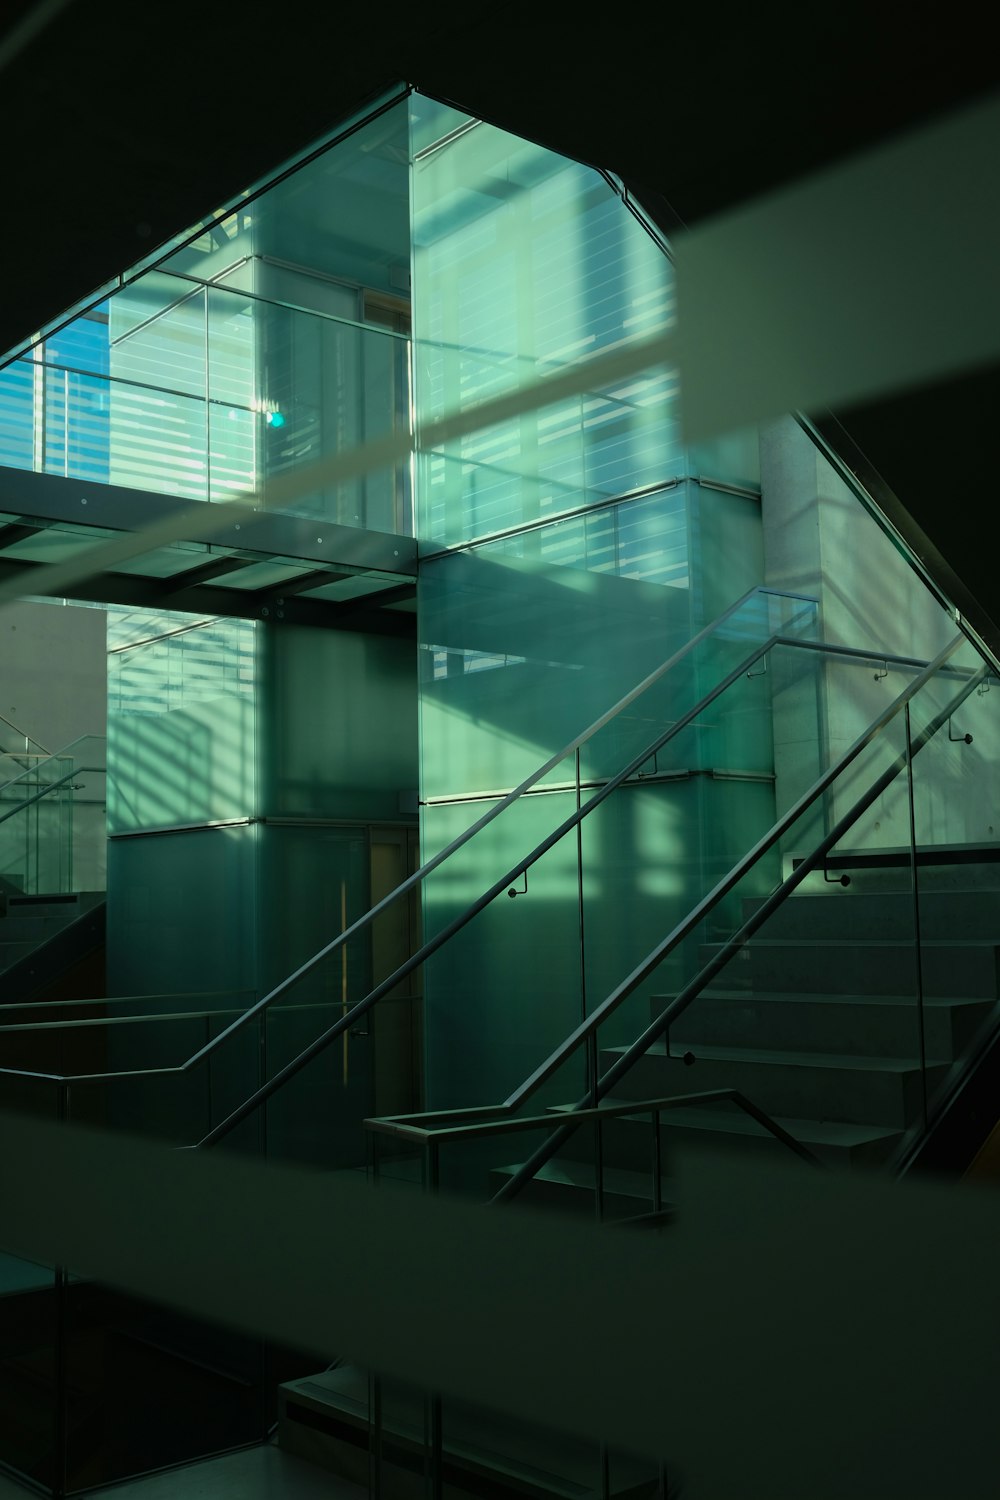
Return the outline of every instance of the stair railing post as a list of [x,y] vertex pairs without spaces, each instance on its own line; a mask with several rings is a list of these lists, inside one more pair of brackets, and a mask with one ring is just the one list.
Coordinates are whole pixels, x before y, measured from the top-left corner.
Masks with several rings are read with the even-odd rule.
[[435,1394],[430,1397],[429,1408],[430,1432],[430,1500],[441,1500],[443,1492],[443,1425],[442,1402],[440,1394]]
[[[585,916],[583,862],[583,831],[581,818],[576,825],[578,892],[578,937],[580,980],[580,1020],[585,1021],[587,1014],[587,986],[585,940]],[[575,772],[576,812],[580,813],[582,808],[581,791],[581,756],[579,745],[575,752]],[[589,1090],[596,1082],[596,1070],[592,1070],[586,1084]]]
[[[57,1265],[54,1269],[55,1318],[55,1398],[54,1429],[55,1449],[53,1471],[53,1496],[60,1500],[67,1495],[68,1471],[68,1353],[67,1349],[68,1323],[68,1276],[65,1266]],[[61,1125],[68,1121],[70,1109],[69,1083],[63,1079],[58,1085],[57,1102],[57,1117]]]
[[602,1441],[600,1445],[600,1500],[610,1500],[610,1461],[608,1445]]
[[926,1131],[928,1123],[928,1101],[924,993],[917,852],[910,703],[906,703],[904,711],[904,720],[911,870],[911,881],[915,954],[915,977],[918,1018],[919,1059],[922,1095],[923,1124]]
[[603,1122],[600,1112],[594,1117],[595,1137],[595,1206],[597,1222],[602,1222],[604,1218],[605,1200],[603,1174],[604,1165],[603,1136]]
[[373,1500],[381,1500],[382,1492],[382,1453],[383,1431],[381,1377],[377,1375],[369,1375],[369,1403],[370,1415],[369,1432],[370,1436],[369,1453],[369,1493]]
[[660,1131],[661,1127],[661,1111],[657,1109],[651,1112],[652,1136],[652,1159],[653,1187],[652,1204],[654,1213],[660,1213],[662,1209],[662,1152]]

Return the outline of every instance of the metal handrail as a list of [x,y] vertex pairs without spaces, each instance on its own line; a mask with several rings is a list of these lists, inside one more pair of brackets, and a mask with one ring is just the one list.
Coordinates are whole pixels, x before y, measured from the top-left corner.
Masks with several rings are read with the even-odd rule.
[[[522,858],[369,993],[356,1002],[334,1025],[324,1032],[214,1128],[199,1145],[211,1145],[223,1137],[363,1015],[469,923],[481,911],[523,874],[665,745],[685,728],[775,645],[783,644],[808,649],[811,644],[775,634],[759,645],[680,718],[640,752]],[[248,1020],[355,930],[349,929],[248,1012],[244,1020]],[[517,788],[449,848],[456,847],[522,792]],[[383,906],[419,878],[419,871],[382,902]],[[374,908],[354,927],[357,929],[381,908]],[[224,1033],[198,1055],[202,1056],[228,1034]],[[434,865],[433,860],[423,867],[425,873]],[[446,856],[447,849],[434,858]]]
[[[267,1007],[323,961],[365,929],[394,902],[418,886],[422,881],[570,755],[575,754],[579,749],[694,650],[704,640],[717,631],[755,596],[789,598],[815,607],[815,599],[796,593],[754,587],[741,596],[573,739],[492,806],[475,821],[378,902],[303,963],[246,1012],[245,1016],[189,1060],[185,1067],[193,1066],[237,1029]],[[354,1020],[421,963],[427,954],[423,949],[348,1012]],[[489,891],[490,901],[521,871],[523,860]],[[654,751],[650,748],[638,763],[642,764]],[[679,732],[676,725],[668,733]]]
[[[610,1105],[606,1104],[573,1110],[573,1128],[589,1120],[602,1121],[607,1118],[628,1117],[637,1114],[657,1114],[670,1109],[717,1102],[734,1102],[793,1152],[817,1167],[826,1166],[815,1155],[764,1111],[736,1089],[715,1089],[687,1095],[675,1095]],[[364,1121],[365,1127],[372,1134],[389,1136],[427,1146],[543,1128],[562,1129],[564,1122],[556,1115],[548,1113],[540,1116],[501,1117],[452,1126],[426,1127],[412,1122],[428,1118],[423,1115],[376,1117]]]
[[[85,735],[79,737],[57,751],[48,755],[47,759],[54,762],[69,759],[77,759],[73,753],[76,747],[91,741],[100,741],[106,745],[106,736],[96,735]],[[26,769],[18,776],[3,784],[5,791],[26,777],[37,775],[44,767],[46,760],[42,759],[32,766]],[[95,771],[106,772],[106,765],[96,767],[84,766],[78,768],[83,771]]]
[[106,774],[106,767],[78,765],[72,770],[56,780],[47,783],[31,795],[21,799],[17,804],[6,812],[0,814],[0,824],[15,816],[29,806],[74,780],[78,775],[96,772]]
[[[793,871],[727,941],[600,1079],[594,1069],[594,1089],[568,1112],[573,1112],[598,1099],[616,1085],[733,957],[784,902],[899,774],[939,731],[991,669],[986,663],[973,671],[949,705],[935,717],[905,751],[901,753]],[[830,775],[824,775],[746,857],[636,969],[564,1044],[504,1102],[504,1108],[513,1109],[559,1067],[584,1039],[596,1039],[596,1027],[654,970],[677,942],[694,930],[698,923],[830,784]],[[928,679],[932,670],[928,667],[878,720],[842,758],[847,764],[904,709]],[[571,1126],[563,1136],[550,1140],[529,1159],[496,1195],[498,1199],[514,1196],[520,1188],[572,1133]],[[946,657],[966,641],[958,636],[942,655]]]
[[[29,742],[41,752],[44,757],[53,753],[32,736],[29,735],[6,716],[0,713],[0,722],[5,724],[27,743]],[[24,752],[6,752],[10,754],[31,753],[26,748]]]
[[[754,597],[791,599],[815,607],[817,600],[802,594],[756,586],[748,590],[564,747],[491,807],[480,818],[243,1013],[231,1024],[180,1065],[124,1071],[113,1074],[77,1075],[76,1081],[98,1081],[111,1077],[159,1076],[190,1071],[324,960],[367,927],[396,900],[417,885],[566,758],[572,755],[737,613]],[[583,807],[453,921],[350,1009],[333,1025],[199,1142],[199,1146],[215,1143],[326,1046],[353,1024],[479,912],[529,866],[664,744],[684,728],[749,667],[776,644],[809,644],[775,634],[762,643],[687,713],[598,792]]]
[[[560,839],[617,789],[628,777],[693,720],[752,665],[778,643],[809,651],[813,643],[775,635],[760,645],[681,718],[573,812],[527,856],[521,859],[487,890],[346,1013],[208,1133],[200,1144],[212,1145],[227,1134],[319,1054],[383,996],[448,941]],[[810,795],[818,796],[933,674],[946,669],[945,663],[965,638],[957,637],[918,677],[823,778]],[[617,990],[568,1039],[544,1067],[541,1076],[533,1074],[507,1104],[512,1109],[554,1071],[609,1011],[617,1007],[646,975],[642,973],[624,982],[631,988]],[[692,927],[746,871],[742,861],[718,887],[685,919]],[[784,818],[746,857],[748,869],[786,831]],[[683,923],[684,932],[676,928],[667,941],[672,946],[690,929]],[[844,647],[845,654],[871,659],[871,654]],[[798,804],[786,818],[798,817],[804,805]],[[901,658],[909,666],[913,659]]]

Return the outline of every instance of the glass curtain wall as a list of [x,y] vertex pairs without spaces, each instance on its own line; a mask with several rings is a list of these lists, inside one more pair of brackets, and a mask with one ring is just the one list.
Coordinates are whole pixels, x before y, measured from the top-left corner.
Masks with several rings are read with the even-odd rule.
[[[598,173],[415,94],[411,102],[414,381],[418,460],[422,834],[426,859],[608,708],[704,624],[762,578],[756,439],[738,436],[697,453],[684,451],[677,422],[675,371],[657,367],[421,452],[420,431],[438,417],[529,386],[673,324],[675,295],[671,261],[607,180]],[[690,905],[713,870],[743,849],[774,806],[766,691],[751,702],[740,702],[741,734],[714,723],[686,746],[680,761],[619,789],[576,837],[563,838],[532,870],[526,894],[493,905],[427,964],[429,1100],[436,1105],[488,1102],[512,1088]],[[619,765],[606,750],[574,775],[548,782],[471,845],[460,870],[454,860],[426,885],[424,919],[432,933],[555,827]],[[678,701],[660,694],[650,716],[648,739],[680,713]],[[706,686],[691,678],[684,689],[692,703]]]

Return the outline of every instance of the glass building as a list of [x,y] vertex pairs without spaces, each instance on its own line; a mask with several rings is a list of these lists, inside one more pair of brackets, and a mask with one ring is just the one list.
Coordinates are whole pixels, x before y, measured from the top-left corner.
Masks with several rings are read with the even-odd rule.
[[[20,1107],[186,1145],[543,1204],[661,1225],[669,1215],[665,1139],[900,1172],[918,1158],[998,1020],[994,951],[996,706],[990,665],[845,465],[798,414],[694,446],[683,439],[679,371],[663,358],[678,315],[671,249],[619,181],[402,87],[138,266],[0,370],[0,459],[8,479],[0,551],[21,591],[106,607],[107,735],[32,751],[8,733],[0,795],[0,883],[13,946],[7,1005],[24,1035],[4,1082]],[[335,1361],[320,1379],[308,1357],[165,1314],[153,1304],[7,1256],[4,1378],[28,1399],[0,1429],[0,1461],[50,1493],[68,1494],[279,1433],[283,1445],[392,1497],[448,1482],[463,1493],[526,1493],[541,1468],[586,1493],[667,1493],[662,1456],[568,1450],[544,1431],[499,1434],[488,1418]],[[106,989],[44,992],[23,980],[32,921],[86,892],[79,923],[104,912]],[[161,1417],[107,1416],[125,1383],[143,1378]],[[496,1131],[455,1131],[465,1109]]]

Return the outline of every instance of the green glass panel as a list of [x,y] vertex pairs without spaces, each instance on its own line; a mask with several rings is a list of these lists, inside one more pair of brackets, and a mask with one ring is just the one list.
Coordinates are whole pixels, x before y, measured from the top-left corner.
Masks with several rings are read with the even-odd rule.
[[[454,111],[416,96],[411,100],[414,287],[415,399],[420,424],[530,385],[580,359],[668,327],[674,315],[671,264],[605,181],[593,171],[480,122],[456,133]],[[656,484],[684,471],[674,406],[676,375],[660,369],[619,380],[447,444],[421,460],[419,535],[441,543],[462,541]]]
[[108,1484],[156,1469],[191,1463],[224,1450],[262,1441],[265,1436],[261,1383],[263,1346],[260,1340],[94,1282],[73,1281],[67,1286],[64,1328],[66,1373],[69,1401],[66,1463],[69,1491]]
[[190,617],[174,616],[173,632],[151,629],[151,639],[110,651],[109,660],[109,752],[113,769],[109,791],[109,830],[112,834],[249,816],[255,812],[256,792],[255,761],[257,650],[254,622],[218,618],[186,630]]
[[382,636],[289,626],[265,633],[263,643],[261,724],[266,753],[263,801],[272,816],[396,819],[404,809],[414,810],[417,781],[417,728],[413,643]]
[[[498,1103],[540,1062],[581,1018],[577,850],[575,839],[565,838],[530,868],[527,893],[510,898],[504,890],[424,964],[424,985],[428,997],[427,1102],[432,1109]],[[561,792],[521,798],[424,881],[422,898],[426,935],[433,936],[458,916],[575,808],[575,793]],[[422,824],[425,859],[473,823],[488,807],[481,800],[425,806]]]
[[[324,458],[408,429],[409,413],[405,398],[406,342],[398,335],[335,317],[318,315],[259,300],[252,304],[261,372],[257,432],[258,466],[267,504],[344,525],[396,531],[403,528],[397,509],[397,492],[402,497],[405,463],[336,483],[316,485],[307,478],[309,467]],[[287,485],[302,470],[303,490],[290,500],[267,500],[267,486],[276,479]],[[348,318],[359,318],[358,293],[353,293]]]
[[133,838],[112,838],[109,842],[108,919],[108,981],[110,992],[125,995],[160,994],[166,991],[197,994],[210,990],[256,990],[254,893],[256,840],[254,827],[237,826]]
[[105,739],[87,736],[76,741],[54,756],[33,758],[28,767],[0,786],[0,872],[13,888],[26,894],[61,893],[82,889],[99,890],[104,886],[104,825]]
[[58,1470],[55,1437],[57,1362],[57,1293],[55,1269],[0,1253],[0,1374],[7,1394],[0,1408],[0,1460],[16,1474],[51,1492]]
[[[323,827],[267,825],[262,832],[260,879],[260,942],[265,990],[281,981],[366,912],[370,901],[368,839],[366,830]],[[265,1106],[268,1155],[330,1166],[357,1167],[364,1162],[363,1119],[374,1112],[372,1022],[370,1015],[339,1037],[288,1082]],[[265,1073],[270,1078],[349,1011],[372,988],[371,932],[364,930],[308,972],[268,1007],[264,1020]]]
[[[925,1065],[926,1109],[931,1120],[947,1105],[957,1085],[996,1025],[998,1009],[992,962],[997,940],[997,893],[1000,882],[1000,826],[991,789],[1000,746],[1000,686],[969,645],[952,658],[955,673],[941,674],[916,705],[912,716],[914,831],[918,862],[916,871],[921,961],[916,1010],[918,1054]],[[944,722],[924,744],[921,737],[944,716]]]

